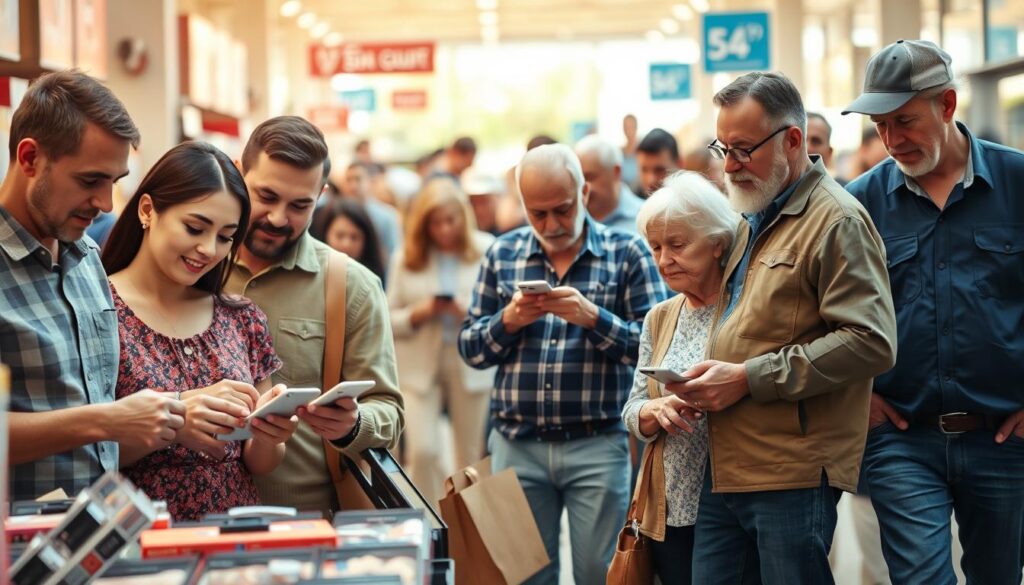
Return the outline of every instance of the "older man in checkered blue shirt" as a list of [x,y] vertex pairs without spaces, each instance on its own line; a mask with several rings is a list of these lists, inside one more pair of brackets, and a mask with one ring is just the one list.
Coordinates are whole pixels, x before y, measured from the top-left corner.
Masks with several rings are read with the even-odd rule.
[[103,472],[119,468],[118,443],[126,441],[158,447],[170,443],[184,424],[185,406],[170,394],[147,391],[114,402],[119,345],[117,316],[96,244],[83,233],[99,213],[111,211],[113,182],[127,174],[128,150],[139,143],[139,132],[119,100],[97,81],[75,71],[46,74],[33,83],[11,119],[10,162],[0,187],[0,360],[11,368],[10,423],[10,500],[32,499],[58,488],[71,495],[92,484]]
[[[562,507],[568,509],[576,584],[603,583],[619,529],[624,521],[628,503],[629,451],[620,413],[632,381],[643,318],[652,306],[668,297],[651,253],[639,236],[598,224],[586,214],[588,191],[577,156],[567,146],[555,144],[535,148],[525,155],[515,173],[529,225],[500,237],[484,258],[468,317],[460,333],[459,350],[466,362],[477,368],[499,366],[490,409],[494,427],[488,441],[495,470],[514,468],[528,498],[552,564],[533,577],[529,583],[554,584],[558,581],[558,545]],[[524,294],[516,285],[527,280],[545,280],[553,289],[546,294]]]

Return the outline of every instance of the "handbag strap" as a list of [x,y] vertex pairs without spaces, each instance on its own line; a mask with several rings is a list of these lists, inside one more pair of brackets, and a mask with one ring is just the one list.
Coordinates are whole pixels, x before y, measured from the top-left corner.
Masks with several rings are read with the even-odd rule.
[[[344,254],[329,249],[325,274],[325,334],[322,379],[322,392],[327,391],[340,382],[345,342],[347,270],[348,257]],[[342,464],[339,454],[325,438],[324,445],[326,463],[335,488],[339,491],[346,472]],[[340,506],[342,497],[339,492],[338,498]]]

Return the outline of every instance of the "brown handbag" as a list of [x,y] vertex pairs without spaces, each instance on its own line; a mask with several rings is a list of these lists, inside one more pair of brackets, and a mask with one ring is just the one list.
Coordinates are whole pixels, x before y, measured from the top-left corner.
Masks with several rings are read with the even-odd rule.
[[640,533],[639,527],[647,502],[647,486],[650,480],[654,449],[653,444],[649,444],[644,452],[643,472],[637,484],[625,524],[618,537],[615,552],[608,570],[606,585],[652,585],[654,576],[650,538]]

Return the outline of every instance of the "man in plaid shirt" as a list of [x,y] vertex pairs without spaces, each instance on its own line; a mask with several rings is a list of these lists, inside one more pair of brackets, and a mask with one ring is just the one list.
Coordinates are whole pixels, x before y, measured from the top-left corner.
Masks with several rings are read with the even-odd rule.
[[126,440],[159,448],[169,443],[184,424],[185,406],[170,396],[147,390],[114,402],[118,362],[118,320],[96,244],[83,233],[99,213],[111,211],[113,182],[126,175],[129,149],[139,143],[139,133],[121,102],[99,83],[81,72],[68,71],[43,75],[32,84],[12,118],[9,166],[0,187],[0,360],[11,368],[9,499],[32,499],[60,487],[71,496],[92,483],[104,472],[119,468],[118,443]]
[[[495,471],[514,467],[528,499],[552,564],[533,577],[529,583],[558,583],[558,543],[563,505],[569,512],[575,582],[580,584],[603,583],[628,503],[629,450],[620,411],[631,386],[643,319],[652,306],[668,297],[651,253],[639,236],[600,225],[586,214],[589,187],[584,181],[579,161],[570,148],[555,143],[528,151],[515,171],[529,225],[500,237],[484,258],[469,313],[460,334],[459,349],[466,362],[476,368],[498,367],[491,407],[494,428],[488,440]],[[546,280],[554,290],[545,294],[522,294],[516,283],[529,280]]]

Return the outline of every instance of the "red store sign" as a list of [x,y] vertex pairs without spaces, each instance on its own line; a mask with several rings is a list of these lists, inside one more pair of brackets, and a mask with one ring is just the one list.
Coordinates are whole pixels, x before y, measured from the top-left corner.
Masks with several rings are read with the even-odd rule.
[[397,90],[392,93],[392,108],[395,110],[422,110],[427,108],[427,94],[426,90]]
[[327,77],[341,73],[363,74],[384,73],[417,73],[434,71],[434,56],[435,42],[422,42],[418,43],[348,43],[335,46],[310,45],[310,71],[312,76]]

